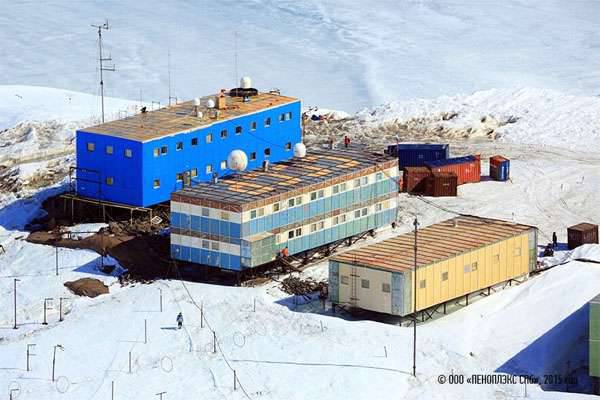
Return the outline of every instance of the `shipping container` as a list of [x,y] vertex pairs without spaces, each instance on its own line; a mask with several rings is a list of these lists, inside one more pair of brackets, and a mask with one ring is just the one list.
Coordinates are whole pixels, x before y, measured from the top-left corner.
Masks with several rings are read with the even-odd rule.
[[412,314],[414,309],[413,290],[416,281],[417,293],[416,311],[421,311],[503,283],[515,279],[526,277],[535,269],[537,258],[537,231],[535,227],[499,220],[462,216],[419,229],[420,242],[417,251],[417,267],[415,275],[414,256],[414,234],[411,232],[331,257],[329,264],[329,295],[332,303],[388,314],[403,316]]
[[280,251],[287,247],[289,255],[297,254],[389,225],[396,220],[397,208],[398,175],[397,158],[366,151],[357,145],[341,149],[322,149],[309,152],[305,157],[295,157],[288,161],[272,164],[267,168],[244,171],[232,176],[225,177],[213,183],[201,183],[173,193],[171,197],[171,255],[173,259],[237,271],[255,267],[274,261]]
[[481,165],[479,156],[465,156],[467,157],[448,158],[450,159],[427,162],[426,165],[432,172],[451,172],[456,174],[458,179],[457,185],[468,183],[480,182],[481,176]]
[[406,167],[423,167],[427,161],[443,160],[449,158],[449,144],[409,143],[401,143],[401,144],[388,145],[387,153],[398,158],[399,162],[399,168],[402,169]]
[[598,235],[598,225],[593,224],[589,223],[581,223],[576,225],[572,226],[567,229],[568,239],[568,248],[573,249],[582,245],[590,243],[593,244],[599,244]]
[[[590,301],[589,308],[589,375],[595,379],[595,383],[596,385],[600,384],[600,294]],[[600,389],[595,393],[600,395]]]
[[491,178],[497,181],[507,181],[510,177],[510,160],[500,155],[496,155],[489,158],[489,173]]
[[431,173],[428,168],[424,167],[406,167],[403,171],[403,192],[421,194],[425,193],[426,187],[426,181]]
[[434,172],[426,179],[426,195],[429,196],[436,197],[457,196],[457,177],[455,173],[449,172]]

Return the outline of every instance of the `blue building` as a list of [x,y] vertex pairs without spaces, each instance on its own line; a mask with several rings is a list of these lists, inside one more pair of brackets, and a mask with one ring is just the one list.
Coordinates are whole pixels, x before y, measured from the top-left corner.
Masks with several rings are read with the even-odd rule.
[[390,224],[396,219],[397,208],[398,174],[397,158],[363,151],[352,146],[348,148],[319,150],[300,158],[296,157],[288,161],[272,164],[267,170],[259,169],[224,178],[215,183],[204,183],[173,193],[171,199],[171,255],[173,259],[237,271],[258,266],[273,261],[280,250],[287,247],[290,255],[296,254],[345,239]]
[[145,207],[168,201],[172,192],[197,183],[209,181],[215,175],[221,176],[229,173],[226,162],[228,154],[235,149],[242,149],[249,157],[249,169],[259,167],[265,159],[274,162],[291,158],[293,145],[301,141],[301,105],[299,100],[281,95],[277,92],[259,93],[254,89],[235,89],[230,92],[186,102],[79,130],[76,136],[77,167],[76,172],[76,189],[79,196],[134,206]]

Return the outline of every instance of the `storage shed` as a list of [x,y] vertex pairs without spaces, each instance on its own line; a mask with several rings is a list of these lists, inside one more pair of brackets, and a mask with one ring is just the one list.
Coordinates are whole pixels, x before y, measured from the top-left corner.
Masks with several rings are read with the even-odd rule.
[[574,249],[584,244],[598,244],[598,225],[593,224],[589,223],[581,223],[567,228],[568,244],[568,249]]
[[[537,231],[535,227],[498,220],[462,216],[418,230],[417,279],[417,312],[510,280],[527,276],[536,267]],[[414,234],[411,232],[371,245],[343,253],[332,258],[329,264],[329,293],[331,302],[382,313],[405,316],[413,313],[414,261]]]
[[401,143],[393,145],[389,145],[387,151],[388,154],[398,157],[400,169],[407,167],[421,167],[425,165],[425,162],[439,160],[443,160],[448,158],[450,153],[449,144],[416,143],[415,143]]
[[321,149],[310,152],[304,157],[273,164],[266,169],[247,171],[221,179],[216,183],[204,183],[178,191],[171,196],[171,255],[173,259],[237,271],[258,266],[273,261],[280,250],[287,247],[291,256],[390,224],[396,219],[397,203],[397,158],[365,151],[357,146],[338,149]]
[[434,172],[426,179],[426,188],[425,193],[427,196],[438,197],[457,197],[457,178],[456,174],[449,172]]
[[476,155],[477,156],[470,156],[451,158],[442,160],[427,162],[424,164],[433,172],[450,172],[456,174],[458,179],[457,185],[461,185],[467,183],[471,183],[480,182],[481,176],[481,168],[480,157]]

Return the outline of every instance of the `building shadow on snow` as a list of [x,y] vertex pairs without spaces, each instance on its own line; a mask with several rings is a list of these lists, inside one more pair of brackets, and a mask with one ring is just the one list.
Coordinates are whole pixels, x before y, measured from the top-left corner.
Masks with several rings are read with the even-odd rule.
[[587,303],[570,315],[503,364],[495,371],[512,375],[521,375],[536,376],[543,391],[551,391],[581,393],[592,393],[592,383],[588,374],[589,362],[589,304]]

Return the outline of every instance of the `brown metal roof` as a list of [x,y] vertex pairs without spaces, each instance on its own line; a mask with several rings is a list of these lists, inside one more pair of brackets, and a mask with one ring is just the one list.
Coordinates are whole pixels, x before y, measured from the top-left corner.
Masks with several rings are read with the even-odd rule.
[[292,159],[272,164],[267,171],[257,169],[222,178],[216,183],[200,183],[180,190],[172,194],[172,199],[184,202],[188,199],[199,199],[233,205],[243,205],[293,192],[297,195],[304,189],[310,186],[321,184],[336,178],[347,176],[347,180],[383,169],[397,166],[397,158],[378,153],[370,152],[360,145],[352,145],[348,148],[324,149],[317,149],[309,151],[305,157]]
[[[449,258],[526,232],[534,227],[499,220],[467,216],[461,216],[423,228],[418,230],[418,246],[417,263],[418,267],[429,265]],[[414,231],[378,243],[343,253],[332,258],[331,260],[393,271],[405,271],[414,269]]]
[[581,231],[585,231],[594,230],[598,229],[598,225],[593,224],[589,223],[581,223],[567,228],[570,230]]
[[297,99],[268,92],[270,93],[260,93],[256,96],[251,96],[250,101],[244,102],[242,97],[233,97],[225,95],[226,108],[220,109],[209,109],[206,104],[209,99],[215,99],[218,95],[207,96],[202,98],[198,110],[203,113],[202,119],[196,116],[193,100],[162,108],[144,113],[140,113],[133,116],[82,129],[81,131],[106,135],[143,142],[166,136],[197,129],[240,116],[265,110],[274,107],[298,101]]

